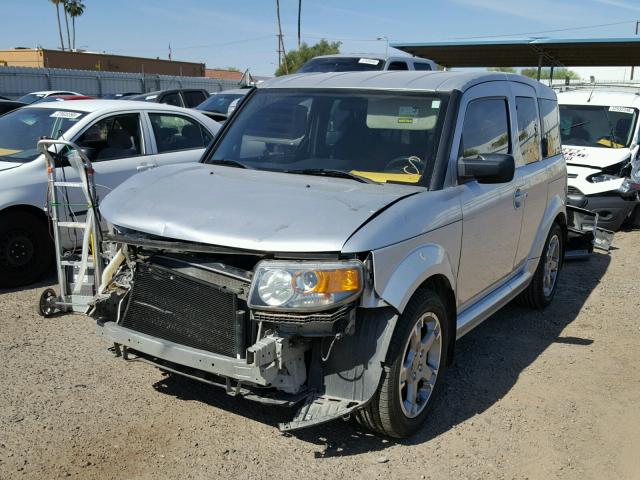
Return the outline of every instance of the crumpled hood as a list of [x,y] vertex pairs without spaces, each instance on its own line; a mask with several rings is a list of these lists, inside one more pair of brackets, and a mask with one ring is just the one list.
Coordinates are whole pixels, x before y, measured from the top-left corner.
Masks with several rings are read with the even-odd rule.
[[589,147],[564,145],[562,149],[565,160],[568,164],[587,166],[600,169],[617,164],[630,157],[631,153],[630,148],[623,148],[615,149],[611,148]]
[[100,206],[101,213],[112,224],[150,234],[181,240],[260,251],[289,252],[322,252],[339,251],[352,233],[372,215],[394,201],[423,190],[419,187],[387,184],[383,185],[359,183],[353,180],[271,172],[202,164],[182,164],[165,166],[136,174],[105,197]]

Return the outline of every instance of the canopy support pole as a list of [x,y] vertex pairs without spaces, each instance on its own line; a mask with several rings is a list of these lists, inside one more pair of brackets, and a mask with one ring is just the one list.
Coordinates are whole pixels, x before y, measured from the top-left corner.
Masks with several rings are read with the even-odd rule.
[[541,52],[539,53],[538,62],[537,77],[537,81],[540,81],[543,62],[543,53]]

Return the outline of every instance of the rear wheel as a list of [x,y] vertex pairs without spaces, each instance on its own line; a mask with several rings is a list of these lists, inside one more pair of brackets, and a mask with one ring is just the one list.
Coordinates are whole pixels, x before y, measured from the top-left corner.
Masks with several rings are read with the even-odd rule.
[[539,263],[532,280],[526,290],[522,292],[518,298],[519,303],[530,308],[541,309],[550,304],[556,292],[558,279],[564,254],[564,236],[562,230],[558,224],[554,223],[547,238]]
[[53,250],[53,244],[46,223],[32,214],[25,212],[11,212],[0,215],[0,288],[12,288],[30,284],[38,280],[48,269],[51,265]]
[[390,346],[380,386],[370,403],[356,415],[356,419],[364,426],[379,433],[393,437],[402,438],[413,435],[424,423],[440,384],[446,357],[449,335],[446,310],[443,302],[435,292],[425,289],[417,292],[398,321]]

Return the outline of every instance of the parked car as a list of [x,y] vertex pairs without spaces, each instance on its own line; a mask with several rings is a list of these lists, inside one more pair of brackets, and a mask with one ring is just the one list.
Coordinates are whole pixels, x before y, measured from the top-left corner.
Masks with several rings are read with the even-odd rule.
[[17,101],[5,100],[0,99],[0,115],[2,115],[9,112],[22,107],[26,105],[26,104]]
[[33,103],[54,102],[58,102],[74,100],[90,100],[95,99],[94,97],[82,95],[51,95]]
[[116,99],[120,100],[124,99],[128,99],[131,97],[136,96],[142,94],[139,92],[127,92],[123,93],[107,94],[101,96],[102,99]]
[[[36,148],[36,141],[43,136],[73,141],[84,149],[94,163],[98,195],[103,196],[134,173],[161,165],[197,161],[219,128],[219,124],[198,112],[171,106],[136,102],[115,102],[107,100],[85,100],[78,101],[35,103],[0,117],[0,288],[20,286],[34,282],[49,268],[52,258],[52,242],[48,226],[48,220],[43,210],[46,198],[47,180],[45,160]],[[86,206],[71,194],[66,199],[69,218],[82,217],[86,212]],[[74,181],[75,171],[64,164],[63,152],[59,152],[61,157],[61,174],[69,181]],[[76,238],[68,237],[64,247],[73,248]]]
[[171,89],[169,90],[155,91],[129,97],[130,100],[137,100],[141,101],[161,103],[188,108],[192,108],[196,107],[209,97],[209,92],[203,89]]
[[387,70],[413,70],[426,71],[437,70],[437,65],[431,60],[418,57],[402,56],[363,56],[344,54],[336,54],[315,57],[304,64],[300,68],[297,73],[364,71]]
[[47,97],[54,95],[81,95],[80,93],[69,91],[64,91],[58,90],[56,91],[43,91],[33,92],[20,97],[17,101],[27,104],[30,104]]
[[433,394],[441,387],[443,372],[454,356],[454,342],[515,297],[530,307],[543,308],[553,300],[563,257],[566,227],[566,167],[561,155],[556,96],[550,88],[521,76],[478,72],[359,72],[342,74],[292,75],[265,82],[250,92],[198,164],[161,167],[129,179],[105,198],[99,210],[115,228],[108,239],[115,251],[93,312],[100,334],[116,344],[116,351],[134,354],[162,368],[225,388],[228,393],[270,404],[302,405],[291,422],[280,424],[283,431],[301,428],[353,414],[367,427],[389,436],[405,437],[417,431],[425,421]]
[[213,93],[206,100],[196,107],[196,109],[201,111],[206,115],[215,120],[220,122],[225,121],[229,116],[237,107],[240,101],[246,96],[250,89],[232,89],[219,92]]
[[598,225],[616,232],[626,221],[640,225],[640,209],[638,199],[640,187],[640,176],[638,170],[640,163],[638,138],[640,133],[638,118],[640,105],[639,88],[601,87],[589,85],[558,94],[563,150],[567,164],[569,193],[573,204],[598,213]]

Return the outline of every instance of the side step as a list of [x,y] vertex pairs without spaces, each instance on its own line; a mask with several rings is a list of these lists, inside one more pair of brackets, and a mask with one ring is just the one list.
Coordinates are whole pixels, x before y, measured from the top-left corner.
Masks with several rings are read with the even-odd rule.
[[365,403],[356,401],[317,395],[313,395],[308,397],[305,403],[297,412],[292,421],[278,424],[281,431],[290,431],[313,426],[328,422],[348,415],[358,408],[362,407]]

